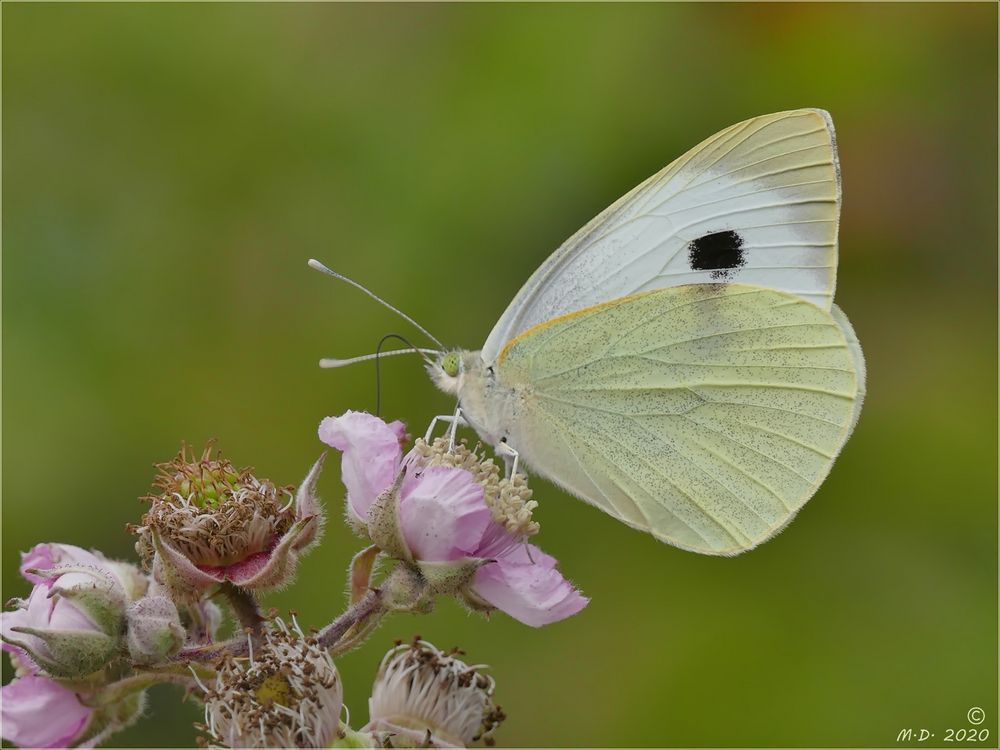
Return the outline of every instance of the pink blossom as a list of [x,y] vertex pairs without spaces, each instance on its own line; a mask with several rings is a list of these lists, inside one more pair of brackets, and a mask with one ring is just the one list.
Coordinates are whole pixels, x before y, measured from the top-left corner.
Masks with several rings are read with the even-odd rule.
[[0,712],[2,723],[3,738],[20,747],[56,748],[67,747],[79,737],[93,713],[93,709],[83,705],[75,693],[55,681],[36,675],[27,675],[15,679],[0,690]]
[[391,484],[398,470],[402,443],[405,438],[405,425],[398,420],[388,424],[378,418],[366,413],[349,411],[340,417],[327,417],[319,425],[319,436],[321,441],[342,452],[342,479],[348,489],[348,509],[356,519],[363,522],[367,517],[369,508],[379,494]]
[[514,534],[497,519],[486,498],[485,486],[469,469],[448,465],[427,465],[415,448],[404,459],[399,441],[404,429],[399,421],[390,425],[367,413],[347,412],[343,417],[323,419],[319,431],[321,440],[342,452],[342,478],[347,489],[349,511],[378,535],[373,508],[388,489],[394,491],[397,510],[395,521],[403,539],[400,550],[388,550],[416,566],[428,580],[463,578],[463,570],[473,574],[459,592],[470,605],[497,608],[524,623],[536,627],[561,620],[581,610],[589,602],[556,570],[556,560]]

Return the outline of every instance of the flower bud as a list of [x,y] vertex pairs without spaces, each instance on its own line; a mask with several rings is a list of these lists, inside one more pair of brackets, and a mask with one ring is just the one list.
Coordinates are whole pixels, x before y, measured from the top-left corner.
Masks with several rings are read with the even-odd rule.
[[[128,596],[122,581],[104,558],[67,545],[39,545],[26,555],[22,574],[36,584],[27,600],[14,600],[17,610],[2,614],[2,636],[7,650],[19,650],[39,668],[56,677],[79,678],[101,669],[118,654]],[[34,562],[56,563],[53,567],[42,569],[27,566]]]
[[93,568],[98,568],[115,576],[124,589],[128,601],[133,601],[146,594],[148,579],[136,566],[130,563],[109,559],[97,551],[88,551],[72,545],[53,543],[40,543],[22,555],[20,573],[32,584],[42,583],[46,579],[32,571],[46,570],[68,565],[81,565]]
[[299,555],[318,540],[324,519],[314,489],[324,460],[320,457],[296,494],[291,487],[280,487],[254,476],[250,468],[236,469],[232,463],[218,456],[211,458],[210,445],[197,460],[183,449],[173,461],[157,465],[159,473],[154,482],[156,493],[146,498],[152,505],[139,526],[131,529],[140,536],[135,549],[151,568],[155,579],[168,589],[175,600],[195,604],[208,589],[227,581],[247,589],[272,589],[289,583],[294,576]]
[[481,673],[482,666],[469,666],[453,654],[445,654],[429,643],[416,639],[411,645],[400,645],[389,651],[382,660],[369,701],[370,722],[363,731],[372,732],[384,746],[401,747],[464,747],[481,738],[490,740],[492,732],[506,718],[501,709],[493,703],[494,680]]
[[293,617],[291,629],[277,618],[264,631],[263,639],[253,643],[248,658],[228,658],[218,669],[214,686],[205,689],[205,724],[199,727],[208,734],[210,741],[232,748],[255,747],[329,747],[340,734],[340,715],[343,703],[343,693],[339,675],[327,652],[314,639],[303,634]]
[[153,596],[141,599],[130,605],[126,612],[126,637],[129,654],[134,664],[147,665],[159,663],[178,651],[185,641],[185,631],[176,607],[169,598],[161,596]]

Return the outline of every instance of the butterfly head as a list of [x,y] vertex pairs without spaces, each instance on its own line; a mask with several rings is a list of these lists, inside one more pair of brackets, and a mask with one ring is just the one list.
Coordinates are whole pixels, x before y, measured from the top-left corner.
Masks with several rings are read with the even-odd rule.
[[457,394],[465,369],[463,352],[458,350],[440,352],[436,358],[428,361],[427,368],[429,375],[436,386],[446,393],[451,394]]

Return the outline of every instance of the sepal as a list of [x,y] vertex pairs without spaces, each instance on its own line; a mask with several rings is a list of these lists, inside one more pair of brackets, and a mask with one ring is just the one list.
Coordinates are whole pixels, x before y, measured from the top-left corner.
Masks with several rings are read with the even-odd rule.
[[350,591],[350,603],[353,604],[359,601],[370,588],[372,575],[380,550],[376,545],[372,545],[357,553],[353,558],[349,569]]
[[186,557],[163,540],[156,529],[151,529],[150,536],[155,553],[153,565],[153,575],[156,581],[167,589],[175,601],[190,603],[197,602],[205,591],[218,583],[217,580],[200,570]]
[[406,543],[401,524],[399,510],[402,484],[407,472],[405,466],[397,475],[392,485],[378,496],[370,508],[368,516],[368,530],[372,542],[390,556],[408,562],[412,562],[412,555]]
[[[97,569],[78,566],[66,566],[45,573],[56,572],[58,577],[50,589],[47,598],[60,597],[67,599],[78,609],[84,612],[103,633],[118,635],[122,626],[124,611],[127,603],[125,590],[116,578]],[[68,585],[64,584],[64,576],[69,573],[84,573],[94,578],[92,582],[77,580]]]
[[25,651],[32,660],[47,673],[56,677],[77,678],[92,674],[106,665],[116,656],[119,640],[99,631],[46,629],[27,626],[14,626],[10,630],[40,639],[44,645],[45,652],[26,640],[4,637],[5,641]]
[[453,561],[439,562],[416,561],[416,565],[432,593],[436,595],[450,595],[457,594],[470,585],[476,573],[482,566],[494,561],[487,559],[467,557]]
[[391,610],[418,613],[429,613],[433,607],[433,594],[424,577],[414,568],[406,564],[397,564],[389,574],[381,585],[384,595],[384,601],[387,608]]
[[327,454],[325,451],[316,461],[297,490],[295,497],[296,520],[301,521],[307,518],[313,518],[317,520],[309,526],[306,533],[301,533],[296,541],[296,549],[303,552],[318,541],[322,534],[325,516],[316,491],[317,482],[324,465]]
[[360,731],[354,731],[341,721],[340,730],[328,747],[331,748],[378,748],[382,746],[371,733]]

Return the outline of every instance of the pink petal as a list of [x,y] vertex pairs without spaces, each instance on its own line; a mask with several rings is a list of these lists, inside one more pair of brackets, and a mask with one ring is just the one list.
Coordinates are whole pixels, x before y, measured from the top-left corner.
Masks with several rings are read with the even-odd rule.
[[22,554],[20,572],[28,581],[34,584],[45,583],[50,586],[52,581],[28,572],[29,569],[50,569],[59,565],[84,565],[105,568],[104,561],[93,553],[75,546],[55,543],[42,543],[35,546],[27,552]]
[[479,547],[476,551],[476,556],[480,558],[494,560],[509,554],[514,549],[522,546],[522,540],[513,537],[504,526],[494,521],[488,527],[485,531]]
[[[55,630],[75,630],[100,631],[100,629],[86,613],[75,605],[71,600],[59,597],[54,597],[46,601],[49,606],[47,616],[48,624],[40,627],[48,627]],[[29,614],[32,610],[32,606],[29,602]],[[32,599],[36,598],[33,593]]]
[[0,712],[2,719],[3,738],[20,747],[67,747],[83,728],[93,710],[82,705],[75,694],[58,683],[38,676],[31,675],[18,678],[2,688],[2,698],[0,702]]
[[512,548],[495,562],[484,566],[475,575],[473,589],[478,596],[523,623],[534,627],[538,627],[567,618],[583,609],[590,600],[583,596],[556,569],[556,560],[533,545],[519,545]]
[[[13,631],[13,627],[36,627],[32,622],[26,610],[20,609],[0,613],[0,631],[5,639],[12,638],[19,641],[28,642],[33,646],[36,639],[26,634]],[[0,645],[2,650],[21,655],[26,656],[25,652],[20,648],[4,641]]]
[[400,444],[405,434],[405,426],[399,421],[388,424],[378,418],[363,412],[347,411],[342,417],[326,417],[321,423],[318,430],[321,441],[343,452],[341,477],[348,491],[348,507],[362,522],[366,521],[369,508],[380,493],[390,486],[398,470],[402,452]]
[[49,597],[49,589],[42,584],[32,589],[25,608],[2,613],[0,619],[4,636],[12,637],[22,640],[31,640],[35,637],[10,631],[11,627],[48,628],[55,630],[98,630],[93,621],[70,601],[59,596]]
[[[49,598],[50,589],[43,585],[36,585],[31,593],[25,608],[0,614],[0,631],[3,637],[21,641],[44,656],[49,651],[44,642],[36,636],[25,633],[14,631],[14,627],[24,627],[70,631],[94,631],[98,629],[91,619],[69,600],[56,596]],[[4,643],[3,649],[17,653],[23,653],[21,648]]]
[[485,502],[483,489],[467,470],[443,466],[435,466],[407,476],[403,483],[400,507],[400,520],[406,543],[415,559],[429,561],[450,561],[473,555],[479,547],[486,528],[492,521],[492,514]]

